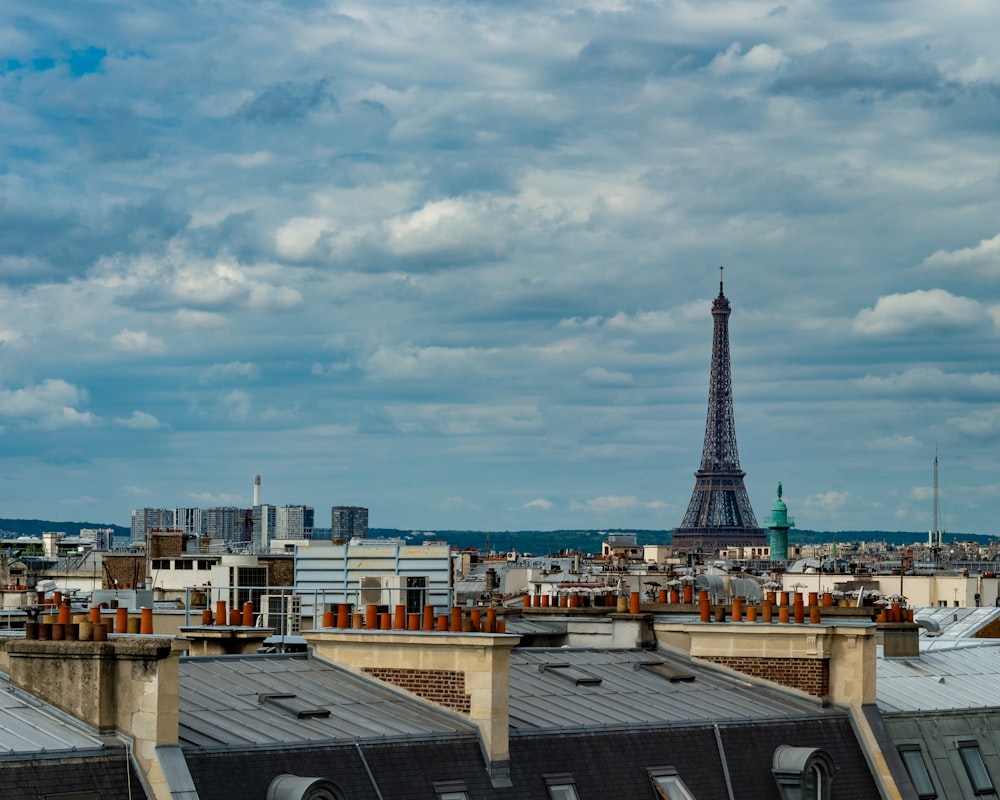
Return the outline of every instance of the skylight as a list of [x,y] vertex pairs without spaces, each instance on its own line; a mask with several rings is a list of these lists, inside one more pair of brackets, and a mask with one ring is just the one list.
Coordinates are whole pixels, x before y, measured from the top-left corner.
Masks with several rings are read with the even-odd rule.
[[581,685],[596,686],[602,684],[602,678],[590,674],[568,664],[543,664],[539,665],[539,672],[549,672],[577,685]]

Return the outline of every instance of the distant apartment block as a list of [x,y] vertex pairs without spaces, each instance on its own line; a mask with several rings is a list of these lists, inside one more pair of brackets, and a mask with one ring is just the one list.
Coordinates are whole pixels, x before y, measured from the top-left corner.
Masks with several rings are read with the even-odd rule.
[[266,551],[269,547],[271,542],[276,536],[276,519],[277,507],[272,504],[256,504],[252,510],[252,528],[251,541],[256,551]]
[[331,512],[331,518],[332,540],[337,541],[349,541],[353,538],[366,538],[368,531],[368,509],[364,507],[350,506],[333,506]]
[[79,537],[82,541],[93,543],[94,548],[98,550],[107,550],[114,546],[114,528],[80,528]]
[[204,532],[204,517],[202,509],[198,508],[175,508],[172,527],[183,530],[185,534],[200,538]]
[[233,507],[213,507],[203,510],[204,528],[205,535],[211,539],[227,541],[244,541],[244,531],[247,514],[244,509]]
[[310,538],[313,530],[315,513],[314,508],[302,505],[287,505],[276,509],[275,531],[274,538],[279,539],[301,539]]
[[174,527],[174,513],[172,509],[143,508],[132,510],[131,521],[131,542],[141,544],[146,542],[150,530],[172,528]]

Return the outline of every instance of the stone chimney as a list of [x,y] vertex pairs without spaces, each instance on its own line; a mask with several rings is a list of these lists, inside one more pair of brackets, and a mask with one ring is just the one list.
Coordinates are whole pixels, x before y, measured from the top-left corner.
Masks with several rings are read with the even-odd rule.
[[495,787],[509,786],[509,727],[510,651],[520,639],[514,635],[378,631],[333,628],[314,630],[303,633],[316,656],[368,677],[386,682],[444,710],[472,722],[478,727],[488,771]]
[[119,733],[133,740],[136,763],[154,800],[187,797],[187,786],[179,786],[176,777],[171,788],[161,760],[168,757],[176,769],[178,740],[179,696],[179,650],[174,650],[174,639],[155,637],[124,637],[106,641],[60,641],[10,640],[5,645],[11,682],[26,691],[74,716],[102,733]]

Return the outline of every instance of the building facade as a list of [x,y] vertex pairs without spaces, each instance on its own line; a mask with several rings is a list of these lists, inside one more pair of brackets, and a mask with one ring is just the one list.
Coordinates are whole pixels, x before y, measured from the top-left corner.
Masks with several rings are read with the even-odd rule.
[[366,538],[368,533],[368,509],[364,507],[350,506],[333,506],[331,510],[331,521],[332,537],[334,541],[348,541],[353,538]]

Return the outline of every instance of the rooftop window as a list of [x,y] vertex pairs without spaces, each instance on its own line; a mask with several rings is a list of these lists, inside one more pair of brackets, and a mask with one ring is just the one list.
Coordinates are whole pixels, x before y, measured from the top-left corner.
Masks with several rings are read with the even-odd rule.
[[899,750],[900,754],[915,790],[921,800],[934,798],[938,796],[923,757],[920,745],[900,745]]
[[577,685],[584,685],[597,686],[602,683],[602,678],[593,675],[568,664],[540,664],[538,668],[540,672],[549,672]]
[[550,800],[579,800],[573,776],[568,773],[561,773],[557,774],[543,775],[545,781]]
[[469,796],[465,782],[460,780],[451,780],[434,782],[433,786],[436,793],[436,800],[469,800]]
[[681,671],[674,668],[661,661],[640,661],[633,664],[633,669],[638,670],[642,669],[647,670],[668,680],[672,683],[685,682],[691,682],[695,680],[695,676],[693,673]]
[[996,794],[995,787],[984,762],[977,741],[960,741],[958,745],[961,758],[975,796]]
[[780,745],[775,751],[772,761],[772,771],[782,800],[828,800],[831,796],[831,785],[835,768],[832,759],[825,751],[815,748]]
[[664,800],[695,800],[694,796],[679,776],[676,769],[670,766],[650,768],[649,772],[657,798]]

